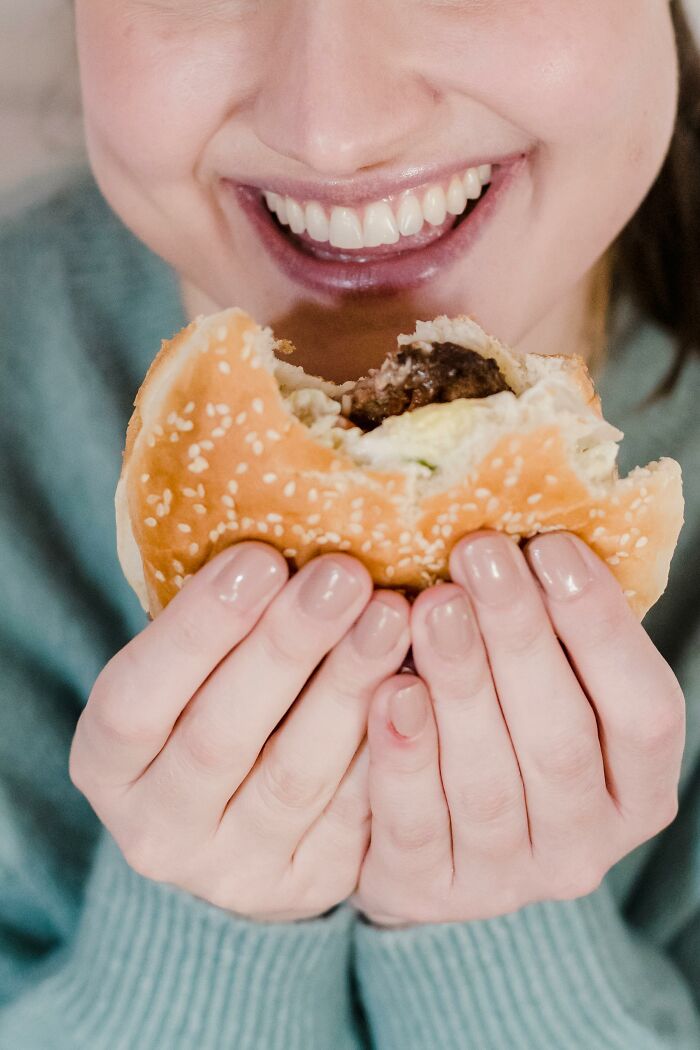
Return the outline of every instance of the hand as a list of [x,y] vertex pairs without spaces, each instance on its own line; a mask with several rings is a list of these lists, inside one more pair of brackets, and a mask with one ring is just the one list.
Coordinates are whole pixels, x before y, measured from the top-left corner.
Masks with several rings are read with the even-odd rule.
[[196,574],[163,612],[106,665],[96,682],[77,726],[70,757],[70,775],[116,840],[130,865],[142,875],[178,886],[221,907],[258,919],[295,919],[320,914],[347,897],[355,887],[369,831],[365,735],[369,699],[380,682],[398,669],[409,645],[409,605],[398,593],[372,591],[371,577],[359,562],[343,553],[317,557],[287,582],[287,564],[278,552],[260,543],[246,542],[224,552]]
[[546,534],[529,542],[524,555],[513,541],[497,533],[477,533],[456,544],[450,562],[453,581],[424,591],[412,608],[411,625],[417,676],[397,675],[379,687],[369,714],[371,840],[354,903],[372,920],[381,924],[457,921],[496,916],[538,900],[575,898],[592,892],[615,861],[672,822],[677,810],[677,786],[684,740],[684,705],[679,683],[631,611],[613,575],[583,542],[564,534]]

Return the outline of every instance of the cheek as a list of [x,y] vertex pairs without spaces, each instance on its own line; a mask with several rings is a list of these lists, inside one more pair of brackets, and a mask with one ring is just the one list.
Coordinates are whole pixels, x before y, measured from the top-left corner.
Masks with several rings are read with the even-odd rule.
[[117,162],[147,180],[166,181],[192,174],[209,140],[224,122],[233,105],[232,85],[239,96],[245,89],[246,53],[240,41],[219,35],[214,41],[206,32],[172,33],[139,15],[138,20],[118,11],[100,11],[100,3],[77,18],[77,36],[86,133],[89,144],[111,154]]

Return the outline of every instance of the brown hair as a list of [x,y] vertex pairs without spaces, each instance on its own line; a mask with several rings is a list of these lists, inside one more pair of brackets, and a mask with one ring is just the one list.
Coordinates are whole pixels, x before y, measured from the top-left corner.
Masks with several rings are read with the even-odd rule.
[[680,72],[677,120],[669,151],[661,171],[645,200],[604,258],[602,265],[608,276],[608,295],[601,294],[599,278],[593,292],[598,304],[592,314],[604,317],[598,325],[604,342],[617,306],[624,296],[631,300],[641,317],[655,322],[675,338],[676,353],[673,365],[651,397],[656,400],[670,393],[675,387],[685,364],[692,354],[700,352],[700,54],[680,0],[671,0],[671,11],[676,33]]

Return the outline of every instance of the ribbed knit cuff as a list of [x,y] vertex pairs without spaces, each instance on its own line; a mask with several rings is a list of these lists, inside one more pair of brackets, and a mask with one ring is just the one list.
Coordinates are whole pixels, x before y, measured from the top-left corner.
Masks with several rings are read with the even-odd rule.
[[625,926],[605,885],[589,896],[578,900],[530,905],[511,915],[467,923],[380,930],[361,920],[355,928],[356,964],[360,992],[376,1045],[383,1050],[468,1050],[658,1050],[698,1050],[700,1033],[690,991],[667,959]]
[[[112,838],[105,834],[89,884],[77,937],[61,967],[27,1006],[32,1021],[18,1022],[12,1050],[67,1047],[71,1050],[218,1050],[327,1050],[331,1047],[357,1048],[352,1032],[349,980],[349,953],[354,913],[344,905],[322,918],[295,923],[257,923],[238,918],[181,890],[140,877],[127,865]],[[35,1042],[29,1033],[50,1031],[51,1041]]]

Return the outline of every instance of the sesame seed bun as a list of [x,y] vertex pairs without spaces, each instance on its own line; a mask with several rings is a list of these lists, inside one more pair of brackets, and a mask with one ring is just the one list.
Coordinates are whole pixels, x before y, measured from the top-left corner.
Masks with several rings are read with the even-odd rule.
[[485,334],[468,316],[417,322],[415,333],[398,336],[399,345],[451,341],[495,360],[511,389],[487,397],[426,406],[388,419],[369,433],[348,425],[340,414],[340,399],[353,383],[337,385],[307,374],[284,358],[293,347],[236,307],[197,319],[161,347],[135,399],[116,497],[118,552],[124,573],[151,617],[159,613],[193,573],[224,548],[243,539],[258,539],[276,546],[295,568],[322,552],[345,551],[364,562],[377,585],[420,590],[447,576],[450,550],[463,535],[482,528],[498,529],[518,540],[546,531],[567,530],[577,534],[608,564],[640,619],[663,592],[683,519],[681,471],[675,460],[662,459],[619,479],[615,460],[623,434],[606,422],[583,359],[572,356],[519,355]]

